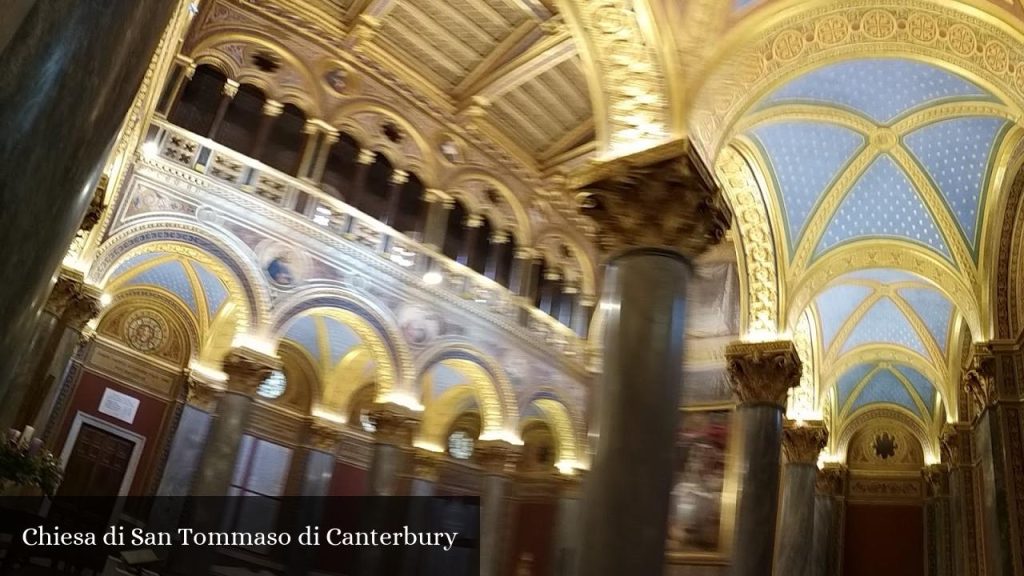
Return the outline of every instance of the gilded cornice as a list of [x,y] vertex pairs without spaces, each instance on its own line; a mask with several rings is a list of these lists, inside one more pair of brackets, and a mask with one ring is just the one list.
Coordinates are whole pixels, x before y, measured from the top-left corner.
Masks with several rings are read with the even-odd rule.
[[730,384],[740,405],[769,404],[785,409],[788,390],[799,385],[801,373],[801,363],[793,341],[771,341],[769,342],[738,342],[730,344],[726,350],[727,366]]

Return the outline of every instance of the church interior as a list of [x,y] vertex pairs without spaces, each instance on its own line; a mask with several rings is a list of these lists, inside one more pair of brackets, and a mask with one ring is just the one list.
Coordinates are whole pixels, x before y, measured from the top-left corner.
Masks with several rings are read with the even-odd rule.
[[[274,506],[290,496],[478,496],[479,574],[487,576],[1024,576],[1024,3],[1009,0],[11,0],[0,25],[0,358],[0,428],[10,449],[51,456],[60,481],[21,486],[0,474],[0,494],[49,488],[58,496],[248,496]],[[253,551],[235,555],[273,575],[288,570]]]

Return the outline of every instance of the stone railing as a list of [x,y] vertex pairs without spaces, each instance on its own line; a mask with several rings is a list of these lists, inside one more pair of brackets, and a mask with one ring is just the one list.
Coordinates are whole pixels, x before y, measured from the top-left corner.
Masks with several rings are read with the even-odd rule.
[[374,254],[391,265],[423,277],[431,271],[433,282],[422,281],[422,286],[429,290],[443,290],[494,316],[499,320],[526,331],[524,336],[580,363],[585,363],[586,341],[569,328],[497,282],[457,262],[326,193],[312,183],[289,176],[264,164],[160,119],[153,119],[142,153],[184,167],[297,215],[345,240],[356,244]]

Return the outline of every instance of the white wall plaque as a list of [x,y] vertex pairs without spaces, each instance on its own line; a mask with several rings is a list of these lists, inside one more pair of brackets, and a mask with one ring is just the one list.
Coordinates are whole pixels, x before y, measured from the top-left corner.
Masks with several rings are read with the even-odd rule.
[[99,407],[99,412],[131,424],[134,420],[141,400],[109,388],[108,388],[104,392]]

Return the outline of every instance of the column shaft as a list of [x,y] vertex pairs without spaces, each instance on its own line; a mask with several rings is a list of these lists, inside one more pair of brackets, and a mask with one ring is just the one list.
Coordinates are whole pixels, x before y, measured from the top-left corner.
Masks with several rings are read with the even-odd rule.
[[775,573],[790,576],[811,576],[813,567],[815,516],[815,490],[818,472],[816,463],[820,451],[827,443],[827,432],[823,425],[787,427],[784,431],[783,447],[787,458],[785,468],[778,547],[775,560]]
[[0,228],[0,273],[6,279],[0,286],[0,396],[4,395],[25,345],[29,342],[54,272],[58,267],[90,202],[102,161],[144,76],[154,50],[177,2],[173,0],[136,1],[118,0],[97,3],[57,0],[14,9],[9,37],[7,26],[0,26],[9,40],[0,54],[0,126],[4,127],[0,140]]
[[598,394],[600,438],[586,489],[583,528],[584,532],[580,573],[589,576],[619,576],[623,574],[662,574],[669,502],[673,474],[676,434],[678,424],[685,311],[685,291],[690,272],[689,263],[680,254],[666,250],[633,249],[608,262],[604,284],[607,302],[604,349],[604,369]]
[[449,216],[454,207],[454,203],[436,197],[436,193],[426,192],[427,208],[427,215],[425,221],[423,235],[423,242],[437,252],[442,252],[446,235]]
[[726,350],[731,384],[739,400],[736,415],[743,445],[738,511],[734,539],[734,555],[730,571],[731,576],[771,576],[773,562],[779,489],[780,454],[782,435],[782,416],[788,390],[799,383],[801,365],[792,342],[733,343]]
[[374,407],[372,411],[372,417],[377,427],[374,436],[373,456],[368,476],[368,493],[372,496],[393,496],[399,494],[401,476],[408,467],[411,449],[413,431],[419,422],[418,416],[405,407],[392,404],[382,404]]
[[507,500],[510,481],[505,473],[515,461],[516,449],[504,441],[479,442],[476,451],[476,457],[485,471],[480,498],[480,576],[502,576],[504,565],[506,561],[506,545],[512,532]]

